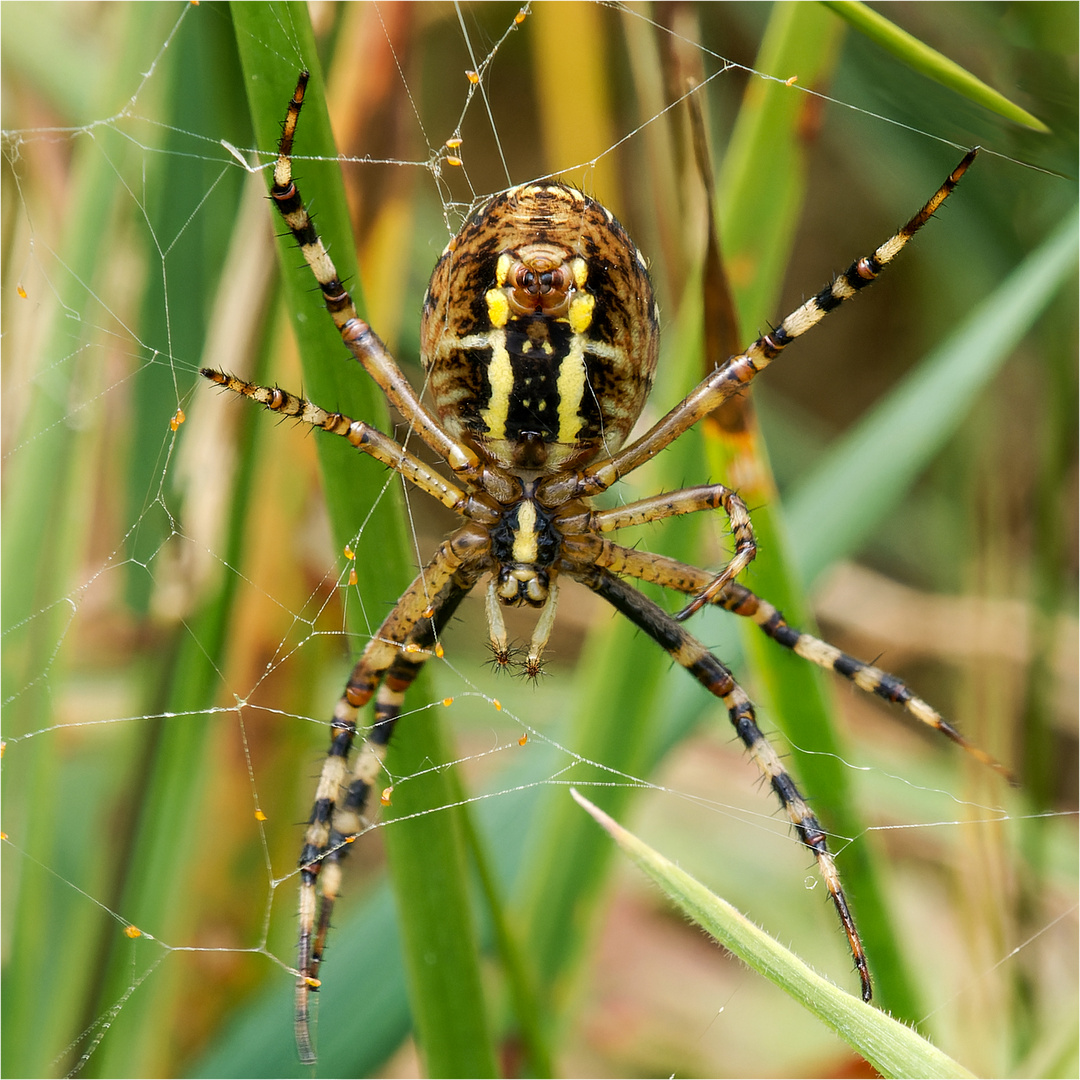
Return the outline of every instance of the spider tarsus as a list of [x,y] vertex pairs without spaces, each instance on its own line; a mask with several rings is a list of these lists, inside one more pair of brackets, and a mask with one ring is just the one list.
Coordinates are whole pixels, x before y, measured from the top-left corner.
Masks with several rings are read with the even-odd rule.
[[706,605],[715,602],[720,596],[726,586],[732,579],[733,575],[726,570],[722,574],[718,575],[711,583],[688,604],[673,617],[678,622],[683,622]]
[[981,764],[990,768],[999,774],[1013,787],[1020,787],[1020,781],[1014,773],[990,754],[971,742],[955,728],[944,720],[940,720],[938,730],[972,756]]
[[316,1055],[311,1041],[309,1012],[308,987],[305,981],[301,978],[297,983],[296,1012],[294,1024],[295,1041],[299,1058],[303,1065],[314,1065],[316,1061]]
[[519,666],[518,659],[522,654],[524,650],[519,646],[511,644],[505,646],[497,645],[491,641],[487,641],[487,648],[491,655],[487,662],[488,666],[497,673],[512,671]]
[[229,389],[228,385],[231,378],[227,373],[213,368],[205,367],[200,369],[200,375],[205,378],[213,382],[223,389]]
[[528,658],[520,667],[518,674],[522,677],[535,684],[539,681],[540,677],[547,674],[542,660],[538,658]]

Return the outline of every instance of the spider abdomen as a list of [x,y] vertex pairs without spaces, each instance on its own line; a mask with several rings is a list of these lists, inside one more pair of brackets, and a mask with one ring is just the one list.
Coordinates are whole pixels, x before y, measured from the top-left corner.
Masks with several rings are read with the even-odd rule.
[[495,462],[513,472],[552,472],[578,466],[620,447],[640,414],[650,390],[656,363],[658,335],[657,311],[644,261],[620,224],[603,206],[563,183],[531,183],[500,194],[479,210],[447,247],[434,270],[425,300],[421,333],[423,358],[440,421],[453,436],[467,441]]

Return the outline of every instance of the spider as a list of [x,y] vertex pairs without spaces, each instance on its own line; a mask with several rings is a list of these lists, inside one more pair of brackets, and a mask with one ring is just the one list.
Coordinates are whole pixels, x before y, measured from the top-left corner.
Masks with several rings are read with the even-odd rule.
[[[333,714],[331,737],[301,852],[296,1037],[302,1061],[315,1061],[309,1030],[309,1000],[318,978],[347,845],[366,827],[366,809],[407,691],[460,602],[485,577],[489,637],[497,666],[514,663],[501,606],[527,605],[539,611],[522,669],[535,679],[552,629],[561,578],[574,579],[601,596],[665,650],[726,707],[730,722],[816,862],[849,944],[865,1001],[872,997],[867,958],[823,830],[755,719],[754,706],[726,666],[682,626],[685,619],[707,603],[751,619],[778,644],[890,701],[1007,776],[1005,768],[972,744],[897,678],[789,625],[777,609],[735,580],[756,554],[747,506],[732,489],[715,482],[638,500],[612,509],[595,509],[590,500],[648,461],[746,385],[788,345],[873,281],[947,198],[978,153],[972,149],[910,222],[739,354],[718,367],[642,436],[624,445],[649,396],[657,359],[659,316],[644,258],[609,210],[571,186],[552,180],[530,182],[496,195],[470,217],[439,258],[424,298],[421,329],[422,359],[435,412],[422,402],[376,334],[358,315],[292,181],[291,149],[309,77],[302,72],[287,110],[270,195],[305,256],[344,344],[414,431],[450,469],[451,480],[367,423],[322,408],[284,390],[253,385],[214,369],[201,375],[272,410],[342,437],[460,515],[466,522],[443,543],[396,604],[357,661]],[[616,544],[606,534],[622,528],[719,507],[730,522],[735,553],[719,574]],[[673,616],[626,582],[626,577],[658,584],[693,598]],[[353,756],[360,711],[374,698],[374,719]]]

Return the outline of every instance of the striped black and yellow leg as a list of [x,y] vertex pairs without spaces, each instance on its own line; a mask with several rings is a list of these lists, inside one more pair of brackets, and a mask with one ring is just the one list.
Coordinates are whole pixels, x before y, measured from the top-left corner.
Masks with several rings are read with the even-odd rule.
[[[740,583],[730,581],[711,602],[739,616],[751,619],[774,641],[814,664],[843,676],[861,689],[900,706],[919,723],[941,733],[981,763],[993,769],[1014,784],[1016,780],[1008,769],[985,751],[973,744],[926,702],[920,698],[898,677],[849,655],[821,639],[790,626],[776,607],[759,597]],[[602,549],[594,553],[595,562],[613,571],[689,594],[701,594],[712,580],[708,572],[664,556],[641,552],[605,541]]]
[[728,669],[701,643],[684,630],[679,623],[636,589],[607,571],[596,567],[584,567],[571,574],[595,591],[652,638],[711,693],[723,702],[736,733],[780,801],[800,840],[815,856],[820,874],[841,921],[860,979],[863,1000],[869,1001],[872,993],[866,956],[832,856],[828,849],[826,834],[785,768],[778,754],[757,726],[753,706]]
[[425,406],[379,338],[365,321],[359,318],[352,297],[341,281],[333,262],[314,226],[292,177],[292,146],[310,74],[306,71],[301,73],[284,121],[270,193],[271,198],[296,241],[321,290],[325,304],[346,346],[424,442],[443,458],[456,473],[470,477],[478,476],[481,468],[477,454],[445,432]]
[[977,149],[968,153],[924,206],[897,232],[867,256],[857,259],[829,285],[784,318],[776,328],[758,339],[742,353],[729,359],[704,379],[695,389],[642,436],[610,457],[594,463],[578,474],[570,495],[585,496],[597,494],[649,460],[728,399],[745,388],[787,345],[814,327],[828,314],[870,284],[896,256],[950,195],[975,158]]
[[735,579],[755,557],[757,549],[749,513],[744,502],[734,491],[722,484],[717,483],[688,488],[643,499],[622,506],[592,512],[591,525],[596,531],[605,532],[711,509],[722,509],[728,518],[734,545],[734,555],[709,587],[720,581],[717,591],[727,582]]
[[460,512],[468,505],[468,498],[463,490],[446,479],[392,439],[364,422],[338,413],[328,412],[306,400],[279,388],[259,386],[211,368],[205,368],[199,373],[222,388],[261,403],[269,410],[346,439],[357,449],[395,470],[422,491],[438,500],[450,509]]
[[739,583],[729,583],[713,602],[738,615],[752,619],[771,639],[805,659],[843,676],[865,691],[902,706],[906,712],[922,724],[941,733],[981,763],[995,770],[1011,783],[1016,783],[1015,777],[1007,768],[985,751],[973,744],[926,702],[914,694],[901,679],[883,670],[852,657],[831,644],[791,626],[773,605],[760,598]]
[[[318,972],[341,879],[340,862],[348,846],[366,828],[365,811],[370,790],[377,781],[405,693],[428,657],[440,630],[483,570],[482,552],[469,542],[474,538],[466,528],[446,542],[398,602],[360,658],[335,709],[329,750],[321,773],[300,859],[300,886],[298,964],[295,1022],[298,1051],[307,1064],[315,1060],[310,1037],[309,1008],[310,991],[319,988]],[[364,738],[353,765],[348,764],[358,729],[359,711],[375,696],[374,725]]]

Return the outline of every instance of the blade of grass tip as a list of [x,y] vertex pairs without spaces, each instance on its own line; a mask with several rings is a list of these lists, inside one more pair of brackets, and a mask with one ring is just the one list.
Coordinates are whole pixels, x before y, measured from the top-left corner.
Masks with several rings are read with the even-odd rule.
[[908,66],[969,99],[1007,119],[1041,133],[1049,134],[1051,129],[1039,119],[992,88],[950,59],[900,28],[882,15],[857,0],[823,0],[824,4],[861,33],[894,55]]
[[637,865],[656,882],[681,911],[747,965],[776,984],[836,1032],[839,1037],[860,1054],[884,1077],[972,1077],[971,1073],[906,1026],[842,990],[809,968],[804,962],[747,919],[744,915],[654,850],[571,788],[571,795]]
[[[802,121],[811,101],[794,85],[751,81],[719,174],[720,236],[726,266],[742,268],[732,284],[744,340],[749,341],[763,318],[776,315],[779,289],[805,191],[806,149]],[[742,644],[753,671],[760,710],[791,739],[798,780],[816,804],[827,830],[840,839],[863,837],[865,828],[856,810],[827,678],[824,673],[770,641],[749,620],[738,620]],[[719,425],[706,425],[706,453],[713,478],[736,478],[741,495],[753,509],[754,527],[761,553],[748,572],[749,585],[785,613],[793,624],[807,626],[806,606],[789,537],[800,535],[787,527],[777,499],[766,449],[751,418],[745,430],[726,435]],[[922,1014],[884,902],[884,891],[870,844],[847,844],[839,864],[857,919],[881,1003],[896,1015],[911,1021]],[[778,5],[772,14],[755,67],[764,72],[797,77],[802,86],[817,86],[828,78],[836,49],[838,24],[816,5]],[[776,165],[763,173],[758,164],[766,157]]]
[[[428,708],[398,726],[387,767],[396,776],[424,775],[397,789],[391,814],[407,820],[386,831],[386,843],[399,906],[415,1029],[430,1075],[494,1075],[496,1067],[482,992],[477,945],[460,824],[454,811],[426,812],[453,803],[453,793],[443,772],[429,769],[430,763],[447,760],[434,710]],[[358,282],[347,208],[306,4],[257,4],[232,4],[258,147],[275,147],[284,113],[301,66],[313,72],[295,148],[306,159],[298,170],[298,184],[307,202],[320,207],[319,228],[344,281]],[[379,538],[378,558],[356,559],[360,592],[374,602],[391,601],[404,590],[411,574],[405,556],[411,549],[399,498],[382,495],[370,517],[372,480],[380,491],[386,477],[339,439],[322,438],[317,445],[336,542],[343,547],[354,538],[362,522],[366,534]],[[308,389],[314,401],[387,428],[387,411],[378,391],[344,349],[306,270],[295,270],[296,254],[290,237],[284,244],[285,278]],[[412,690],[413,700],[424,700],[426,684],[418,679]],[[295,70],[285,70],[281,57],[296,57]],[[353,626],[355,631],[368,636],[375,628]],[[357,994],[371,990],[357,981]]]
[[[795,557],[803,581],[811,584],[829,563],[854,551],[907,489],[967,413],[980,391],[1000,368],[1076,266],[1078,218],[1075,212],[939,345],[881,402],[832,447],[787,502],[789,520],[801,543]],[[823,504],[831,507],[828,516],[820,513]]]

